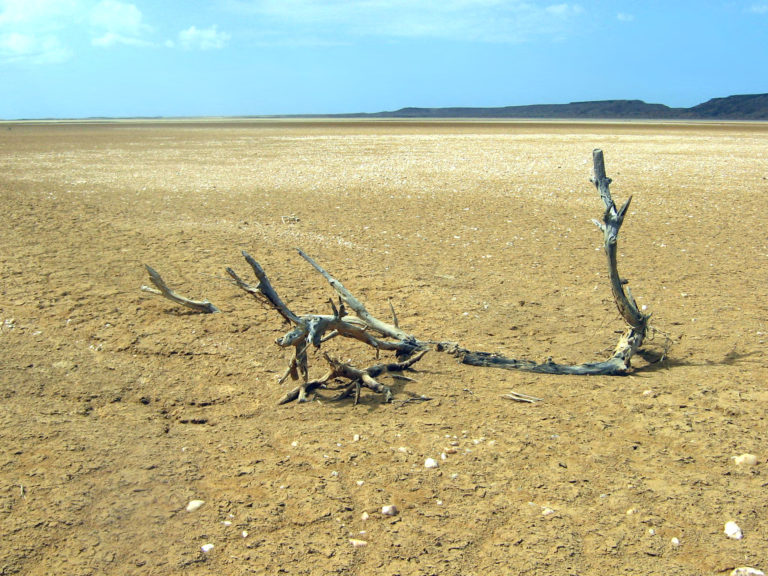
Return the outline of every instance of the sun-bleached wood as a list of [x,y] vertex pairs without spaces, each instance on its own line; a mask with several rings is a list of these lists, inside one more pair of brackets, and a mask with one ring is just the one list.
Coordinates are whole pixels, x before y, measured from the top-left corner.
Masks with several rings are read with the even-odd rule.
[[160,295],[176,303],[202,313],[216,313],[220,310],[208,300],[198,301],[187,298],[178,294],[168,287],[166,283],[157,271],[145,263],[145,267],[149,275],[151,281],[157,288],[153,288],[145,285],[141,286],[141,290],[145,292]]

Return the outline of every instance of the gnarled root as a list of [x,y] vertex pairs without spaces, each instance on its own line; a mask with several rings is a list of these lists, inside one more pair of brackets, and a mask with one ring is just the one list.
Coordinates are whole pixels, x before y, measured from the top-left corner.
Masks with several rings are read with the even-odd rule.
[[388,373],[401,372],[408,369],[425,355],[427,351],[423,350],[405,361],[400,362],[379,364],[363,369],[359,369],[332,358],[327,354],[323,354],[331,369],[322,378],[308,382],[289,391],[278,401],[278,405],[286,404],[294,400],[301,402],[306,401],[306,397],[309,392],[320,387],[324,387],[329,381],[336,379],[344,379],[349,381],[346,387],[335,399],[344,399],[355,393],[355,405],[359,402],[360,392],[363,387],[384,395],[385,402],[390,403],[393,399],[393,394],[389,387],[379,382],[376,378]]

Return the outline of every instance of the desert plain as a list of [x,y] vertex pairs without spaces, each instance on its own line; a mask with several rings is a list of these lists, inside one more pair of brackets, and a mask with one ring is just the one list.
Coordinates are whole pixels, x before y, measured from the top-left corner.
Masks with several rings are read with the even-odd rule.
[[[263,574],[452,575],[539,574],[726,574],[743,565],[768,572],[768,374],[765,351],[768,329],[768,124],[692,123],[256,120],[0,122],[0,487],[0,574],[135,575]],[[226,265],[255,283],[241,250],[260,262],[280,296],[296,314],[329,313],[333,289],[295,251],[298,246],[334,275],[377,316],[391,322],[390,301],[402,328],[420,337],[537,361],[576,363],[608,359],[624,326],[612,299],[600,232],[590,220],[602,218],[603,204],[589,179],[594,148],[603,149],[616,203],[633,198],[619,238],[619,270],[654,326],[629,376],[556,376],[465,366],[449,355],[432,350],[401,378],[381,378],[395,393],[392,403],[365,389],[357,405],[328,388],[311,394],[307,403],[276,404],[293,383],[278,384],[292,353],[274,344],[289,328],[278,313],[230,283]],[[310,378],[325,373],[324,352],[362,368],[393,357],[337,337],[309,351]],[[181,295],[212,301],[221,312],[202,315],[140,290],[147,281],[148,263]],[[503,396],[513,391],[541,399],[534,403],[513,402]],[[723,527],[732,520],[742,529],[742,539],[728,538]],[[733,459],[744,453],[756,456],[754,464]]]

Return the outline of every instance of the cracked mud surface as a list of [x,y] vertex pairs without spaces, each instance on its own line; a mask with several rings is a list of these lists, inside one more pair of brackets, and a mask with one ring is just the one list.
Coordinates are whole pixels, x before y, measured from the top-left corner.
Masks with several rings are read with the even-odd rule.
[[[768,571],[768,471],[766,334],[768,246],[765,205],[768,189],[768,125],[718,124],[247,121],[0,124],[0,197],[5,212],[0,232],[0,574],[456,574],[715,574],[745,565]],[[335,392],[323,389],[306,404],[275,405],[291,384],[276,384],[291,355],[273,342],[288,329],[278,315],[226,281],[225,265],[254,280],[239,251],[246,250],[262,264],[279,294],[298,313],[329,313],[330,287],[293,250],[301,246],[381,318],[388,320],[390,297],[402,328],[425,339],[441,339],[521,358],[573,363],[606,359],[623,328],[611,298],[599,232],[589,220],[602,216],[602,205],[589,177],[593,147],[603,148],[616,204],[634,196],[619,239],[619,271],[673,344],[664,363],[638,357],[634,374],[625,378],[548,376],[462,366],[447,356],[430,351],[406,380],[388,379],[396,398],[391,405],[364,389],[359,406],[329,400]],[[138,289],[149,281],[142,264],[151,264],[180,294],[214,302],[221,314],[197,315]],[[324,373],[323,350],[363,367],[377,362],[370,348],[336,339],[310,354],[311,377]],[[543,399],[532,406],[502,399],[511,389]],[[743,540],[727,539],[722,526],[732,519],[744,530]],[[735,466],[732,456],[755,453],[756,466]],[[665,341],[659,333],[645,348],[656,355]],[[206,501],[196,512],[184,509],[193,498]],[[391,503],[400,510],[395,517],[380,514]],[[436,470],[423,467],[427,457],[440,462]],[[404,402],[423,393],[432,401]]]

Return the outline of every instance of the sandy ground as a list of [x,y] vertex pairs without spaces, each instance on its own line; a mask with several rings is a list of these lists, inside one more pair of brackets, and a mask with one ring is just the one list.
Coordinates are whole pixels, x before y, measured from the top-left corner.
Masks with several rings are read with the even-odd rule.
[[[425,575],[552,574],[721,574],[746,565],[768,571],[768,436],[766,375],[768,124],[698,124],[224,121],[0,125],[0,347],[0,574],[374,574]],[[575,363],[607,359],[623,326],[611,298],[599,232],[589,220],[602,217],[602,206],[589,177],[593,147],[602,147],[617,204],[634,195],[620,238],[620,271],[660,332],[645,348],[657,354],[668,336],[672,346],[664,363],[639,358],[631,377],[549,376],[463,366],[447,355],[431,352],[415,366],[411,381],[388,378],[395,402],[364,390],[360,404],[330,401],[335,392],[321,389],[307,404],[275,405],[290,385],[276,383],[291,355],[273,342],[288,329],[277,314],[226,281],[225,265],[253,280],[240,251],[252,253],[295,313],[329,313],[330,286],[293,251],[299,246],[334,274],[377,315],[388,320],[390,298],[403,328],[419,336],[528,359]],[[148,280],[143,264],[151,264],[179,293],[215,302],[221,314],[199,315],[139,290]],[[376,362],[372,349],[336,339],[310,354],[311,376],[324,373],[323,350],[362,367]],[[501,397],[512,390],[539,397],[537,404],[514,403]],[[728,539],[722,530],[729,520],[742,527],[743,540]],[[735,465],[734,455],[756,454],[757,465]],[[193,498],[206,502],[197,511],[184,509]],[[398,506],[396,517],[380,514],[389,503]],[[436,458],[440,468],[424,468],[426,458]],[[423,393],[432,401],[406,402]]]

